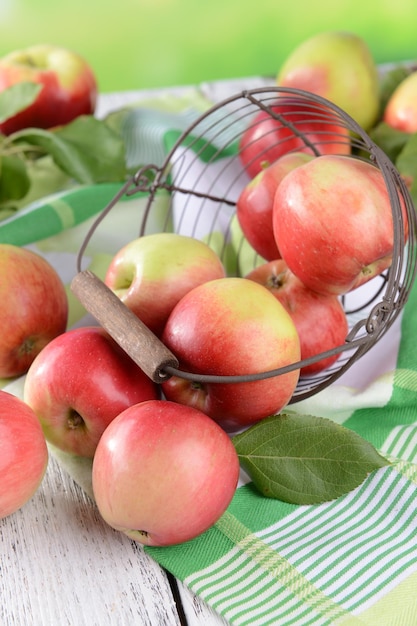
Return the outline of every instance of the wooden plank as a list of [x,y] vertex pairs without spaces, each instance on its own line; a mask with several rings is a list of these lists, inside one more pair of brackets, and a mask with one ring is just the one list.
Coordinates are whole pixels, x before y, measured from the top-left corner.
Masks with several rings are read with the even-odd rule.
[[111,529],[100,517],[94,504],[66,472],[62,471],[56,461],[52,457],[45,478],[39,491],[20,511],[0,521],[0,624],[47,626],[117,626],[132,624],[140,626],[180,626],[181,623],[166,573],[136,544],[123,535]]

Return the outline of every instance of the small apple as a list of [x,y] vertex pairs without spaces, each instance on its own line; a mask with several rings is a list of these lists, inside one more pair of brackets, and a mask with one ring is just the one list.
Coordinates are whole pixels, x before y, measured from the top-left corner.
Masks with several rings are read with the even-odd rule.
[[0,519],[10,515],[22,507],[35,494],[43,479],[48,463],[48,451],[44,435],[38,420],[32,409],[19,398],[1,389],[0,392]]
[[275,100],[267,109],[262,109],[255,115],[242,135],[239,144],[239,158],[248,175],[253,178],[266,167],[285,154],[297,151],[312,155],[323,154],[351,154],[350,134],[348,128],[341,122],[339,117],[327,107],[313,102],[306,96],[291,95],[283,95]]
[[[162,336],[162,341],[178,358],[181,369],[195,374],[224,375],[241,375],[265,372],[298,362],[300,357],[300,346],[298,334],[290,316],[276,298],[262,286],[244,278],[229,277],[211,281],[197,287],[184,296],[171,313]],[[228,431],[236,430],[256,422],[267,416],[279,412],[291,399],[299,379],[299,369],[294,369],[287,373],[269,378],[247,382],[197,382],[174,375],[161,385],[167,399],[195,407],[207,414]]]
[[304,90],[325,98],[338,106],[352,117],[364,130],[369,130],[377,120],[379,113],[379,82],[377,66],[365,41],[356,34],[342,31],[320,32],[304,41],[291,52],[280,68],[276,81],[278,86]]
[[52,45],[40,44],[31,46],[26,49],[13,51],[0,59],[0,92],[18,83],[25,82],[40,84],[42,88],[33,103],[15,115],[0,124],[0,132],[6,135],[28,127],[50,128],[60,125],[65,125],[77,117],[84,114],[88,115],[94,113],[97,96],[97,85],[95,76],[89,64],[79,55],[73,51]]
[[152,546],[163,546],[181,543],[192,539],[209,529],[223,514],[234,495],[239,475],[239,461],[231,439],[212,419],[196,409],[163,400],[139,403],[125,410],[108,426],[99,443],[93,461],[92,478],[93,492],[99,511],[106,522],[135,541]]
[[[321,353],[338,347],[344,344],[348,333],[348,320],[340,300],[337,296],[319,294],[306,287],[288,268],[284,260],[280,259],[259,265],[245,277],[266,287],[281,303],[290,315],[295,325],[300,339],[301,359],[305,359],[317,356]],[[301,376],[311,375],[323,371],[337,361],[340,354],[336,354],[316,361],[308,365],[302,366],[300,372]]]
[[[392,261],[394,239],[393,216],[389,193],[382,172],[372,164],[355,157],[332,155],[325,155],[316,158],[290,172],[280,184],[275,195],[273,213],[273,228],[278,248],[289,269],[309,288],[320,293],[341,295],[358,287],[378,275],[390,266]],[[407,237],[408,222],[404,212],[404,230]]]
[[2,329],[0,337],[0,378],[10,378],[25,373],[36,356],[50,340],[66,330],[68,316],[68,299],[64,284],[51,264],[38,254],[28,249],[8,244],[0,244],[0,318],[2,322]]
[[286,174],[296,167],[311,160],[314,156],[299,152],[292,152],[282,156],[258,173],[243,189],[236,203],[236,214],[243,233],[247,240],[256,252],[265,260],[271,261],[280,257],[272,227],[272,214],[274,198],[277,187]]
[[163,232],[143,236],[131,241],[116,253],[108,267],[104,282],[124,303],[132,311],[158,336],[160,336],[170,313],[182,296],[194,287],[209,280],[225,277],[225,270],[219,256],[205,243],[192,237]]
[[383,121],[393,128],[406,133],[413,133],[417,132],[417,71],[413,71],[396,87],[389,99],[385,107],[383,115]]
[[29,369],[24,384],[24,399],[38,417],[47,441],[59,449],[71,454],[84,457],[92,457],[101,435],[110,422],[122,411],[129,406],[138,402],[159,397],[159,389],[102,328],[92,326],[73,329],[64,333],[49,343],[36,358]]

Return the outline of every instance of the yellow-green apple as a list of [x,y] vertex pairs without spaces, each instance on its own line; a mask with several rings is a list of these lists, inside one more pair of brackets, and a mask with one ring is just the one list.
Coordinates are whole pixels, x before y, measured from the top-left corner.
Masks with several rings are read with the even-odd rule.
[[[266,287],[281,303],[291,316],[299,335],[302,360],[317,357],[323,352],[333,350],[344,344],[348,333],[348,320],[341,302],[338,296],[318,294],[307,287],[290,271],[284,260],[279,259],[262,264],[253,270],[245,277]],[[337,361],[340,353],[336,353],[314,361],[301,367],[300,372],[301,376],[311,375],[323,371]]]
[[[208,282],[195,288],[183,297],[171,313],[162,336],[163,343],[177,356],[181,369],[197,374],[230,376],[262,373],[297,363],[300,357],[300,344],[298,334],[289,314],[273,295],[262,286],[244,278],[227,277]],[[299,370],[295,368],[288,372],[269,378],[246,382],[196,382],[180,376],[173,376],[162,384],[163,392],[168,400],[179,402],[198,408],[218,422],[226,430],[233,431],[254,423],[269,415],[279,412],[291,399],[299,379]]]
[[417,132],[417,71],[413,71],[399,84],[393,92],[388,101],[383,114],[383,121],[393,128],[406,133],[413,133]]
[[161,232],[140,237],[128,243],[115,254],[107,270],[104,283],[159,337],[170,313],[182,296],[194,287],[207,281],[225,276],[225,269],[217,254],[204,242],[189,236]]
[[51,341],[36,358],[29,369],[24,384],[24,399],[38,417],[47,441],[59,449],[71,454],[84,457],[92,457],[101,435],[110,422],[122,411],[129,406],[138,402],[159,397],[159,389],[101,327],[88,326],[70,330]]
[[278,86],[304,90],[325,98],[338,106],[352,117],[364,130],[369,130],[377,120],[379,113],[379,83],[377,67],[370,50],[364,39],[353,33],[341,31],[328,31],[319,33],[304,41],[292,51],[280,67],[276,81]]
[[321,154],[351,154],[351,143],[349,130],[341,122],[339,117],[327,107],[310,101],[307,94],[303,97],[296,95],[283,95],[270,104],[268,109],[261,109],[250,121],[239,142],[239,158],[248,175],[252,178],[280,157],[290,152],[299,151],[314,155]]
[[[274,234],[282,257],[292,272],[308,287],[320,293],[340,295],[358,287],[382,272],[391,265],[394,245],[393,210],[383,173],[371,163],[352,156],[325,155],[316,158],[290,172],[278,186],[274,200],[273,217]],[[404,230],[407,237],[408,222],[404,211]]]
[[92,69],[85,59],[72,50],[48,44],[40,44],[8,53],[0,59],[0,92],[18,83],[29,82],[41,85],[41,88],[35,100],[27,107],[0,124],[0,132],[7,135],[27,127],[49,128],[68,123],[77,117],[84,114],[88,115],[94,113],[97,96],[97,82]]
[[0,495],[0,519],[10,515],[22,507],[37,491],[43,479],[48,463],[48,451],[44,435],[36,415],[29,406],[16,396],[0,389],[0,480],[1,484]]
[[244,188],[238,198],[236,205],[236,214],[243,233],[247,240],[256,252],[265,260],[271,261],[280,257],[279,251],[276,244],[272,226],[272,212],[275,193],[280,182],[288,172],[313,158],[313,156],[302,152],[292,152],[282,156],[259,172]]
[[102,517],[109,525],[141,543],[153,546],[163,546],[181,543],[192,539],[209,529],[223,514],[235,494],[239,473],[239,463],[236,451],[229,436],[210,418],[196,409],[163,400],[139,403],[125,410],[108,426],[99,443],[93,460],[92,479],[94,497]]
[[31,250],[9,244],[0,244],[0,317],[2,321],[2,328],[0,336],[0,378],[10,378],[25,373],[36,356],[49,341],[66,330],[68,315],[68,299],[64,284],[53,266],[44,258]]

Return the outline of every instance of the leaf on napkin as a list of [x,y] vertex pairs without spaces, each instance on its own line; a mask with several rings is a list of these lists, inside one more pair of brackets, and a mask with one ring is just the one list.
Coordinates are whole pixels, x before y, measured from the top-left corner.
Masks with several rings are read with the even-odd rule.
[[44,154],[49,154],[60,169],[81,184],[93,184],[103,182],[115,182],[122,181],[126,178],[125,146],[121,137],[103,122],[92,116],[85,115],[77,118],[72,122],[51,131],[35,128],[30,128],[19,131],[10,136],[9,140],[17,143],[22,142],[42,149]]
[[1,123],[25,109],[34,102],[42,86],[42,85],[30,82],[21,82],[11,86],[0,93],[0,123]]
[[352,431],[328,419],[313,416],[286,413],[272,416],[263,420],[232,438],[241,466],[248,474],[259,491],[265,496],[282,500],[294,504],[316,504],[335,499],[359,486],[371,472],[389,464],[375,449],[371,444]]

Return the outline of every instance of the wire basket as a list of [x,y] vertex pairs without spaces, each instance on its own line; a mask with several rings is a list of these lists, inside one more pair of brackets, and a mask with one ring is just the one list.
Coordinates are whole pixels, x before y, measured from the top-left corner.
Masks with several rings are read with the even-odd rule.
[[[137,236],[143,236],[151,231],[150,221],[155,200],[159,193],[169,194],[170,199],[163,230],[172,231],[202,239],[216,248],[222,261],[227,261],[228,274],[240,277],[263,261],[243,238],[234,243],[234,258],[230,260],[230,245],[236,220],[236,201],[250,178],[241,163],[241,136],[255,120],[258,112],[263,111],[285,127],[295,142],[289,151],[306,150],[316,155],[320,155],[331,140],[334,153],[346,153],[346,146],[350,144],[353,155],[371,162],[382,172],[390,198],[394,225],[394,253],[390,268],[367,284],[343,296],[343,303],[350,327],[344,345],[276,370],[244,376],[207,376],[181,371],[176,361],[156,355],[153,367],[159,382],[174,374],[200,382],[236,382],[277,376],[338,353],[337,361],[327,369],[313,376],[301,376],[291,402],[296,402],[311,396],[329,385],[341,376],[385,334],[398,316],[406,301],[414,280],[416,264],[416,219],[414,206],[403,179],[389,159],[356,122],[337,106],[318,96],[300,90],[269,87],[243,91],[218,103],[194,121],[176,140],[161,166],[149,165],[140,169],[123,187],[95,221],[79,252],[78,267],[80,272],[83,253],[98,224],[124,195],[147,193],[146,209],[138,225]],[[302,117],[289,117],[274,110],[278,98],[283,97],[302,105]],[[314,142],[302,129],[307,119],[320,124],[320,130],[314,134]],[[408,241],[404,243],[404,227],[401,203],[405,206],[409,230]],[[128,352],[133,339],[116,332],[119,341]],[[334,126],[344,129],[335,138]],[[268,158],[268,153],[255,158]],[[96,307],[93,314],[101,317]],[[281,141],[290,142],[287,136]]]

